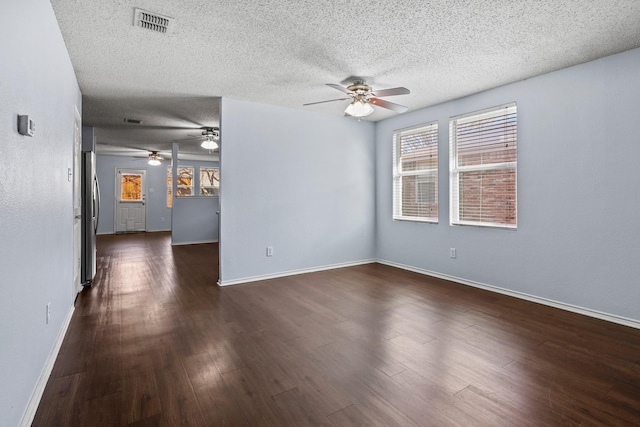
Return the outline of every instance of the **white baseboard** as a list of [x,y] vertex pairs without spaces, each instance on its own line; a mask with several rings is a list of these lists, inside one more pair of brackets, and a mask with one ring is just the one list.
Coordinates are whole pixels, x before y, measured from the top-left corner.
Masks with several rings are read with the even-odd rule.
[[75,307],[72,305],[58,333],[58,336],[41,372],[41,374],[36,385],[21,421],[20,426],[23,427],[27,427],[31,426],[44,391],[45,387],[53,369],[56,360],[74,312]]
[[553,300],[532,295],[495,286],[473,281],[431,271],[402,264],[390,261],[378,259],[378,263],[426,275],[451,281],[461,284],[470,286],[514,297],[576,313],[630,327],[640,329],[640,321],[633,319],[602,312]]
[[373,263],[377,261],[373,259],[362,260],[353,262],[341,263],[315,267],[288,271],[271,274],[247,277],[243,278],[225,281],[218,281],[218,286],[227,286],[258,281],[266,280],[283,277],[316,272],[334,269],[354,266]]
[[216,243],[219,241],[217,240],[205,240],[203,241],[198,241],[180,242],[176,243],[172,242],[171,245],[174,246],[188,245],[199,244],[203,244]]

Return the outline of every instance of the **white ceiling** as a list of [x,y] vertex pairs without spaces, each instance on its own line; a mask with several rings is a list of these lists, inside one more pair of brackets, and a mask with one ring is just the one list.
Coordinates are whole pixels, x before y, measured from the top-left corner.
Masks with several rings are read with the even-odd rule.
[[[301,0],[223,1],[213,0],[51,0],[83,94],[83,123],[97,127],[98,143],[166,150],[172,141],[200,133],[196,130],[167,128],[219,126],[219,97],[228,97],[342,116],[346,101],[301,107],[305,103],[343,97],[341,93],[324,84],[342,82],[349,76],[364,76],[375,90],[405,85],[412,93],[385,99],[408,106],[411,111],[640,46],[640,0],[433,0],[429,1]],[[176,19],[172,34],[159,34],[133,26],[134,6]],[[396,114],[378,107],[368,120],[377,121]],[[143,125],[125,125],[123,118],[143,119]]]

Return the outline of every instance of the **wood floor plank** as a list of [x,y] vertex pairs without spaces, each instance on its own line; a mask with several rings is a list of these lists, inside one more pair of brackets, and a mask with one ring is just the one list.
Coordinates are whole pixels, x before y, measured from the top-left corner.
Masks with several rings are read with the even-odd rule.
[[359,406],[355,404],[334,413],[328,417],[332,424],[337,427],[360,427],[383,426],[380,420],[371,418],[365,411],[361,410]]
[[207,426],[240,426],[249,425],[249,422],[244,415],[244,410],[233,397],[232,390],[226,385],[218,368],[216,361],[209,353],[203,353],[188,357],[183,360],[184,365],[203,413],[204,418]]
[[162,427],[167,426],[161,414],[157,414],[128,424],[128,426],[133,427]]
[[535,427],[537,422],[531,421],[528,413],[520,406],[510,404],[500,399],[496,394],[483,391],[472,385],[455,394],[455,397],[466,403],[470,407],[474,408],[474,414],[475,422],[479,425],[515,425],[531,427]]
[[76,425],[80,425],[80,414],[83,403],[78,397],[78,390],[84,374],[72,374],[74,375],[64,376],[57,378],[51,378],[48,382],[32,425],[37,426],[39,425],[57,427]]
[[122,394],[123,404],[123,411],[126,415],[127,423],[131,424],[161,413],[161,402],[159,396],[157,384],[150,356],[145,353],[140,354],[130,354],[125,365]]
[[181,360],[177,355],[177,352],[173,345],[168,345],[153,350],[151,357],[163,417],[169,425],[182,426],[206,426],[198,400]]
[[332,424],[322,413],[313,402],[308,400],[306,395],[301,392],[297,387],[277,395],[272,396],[274,411],[279,414],[278,418],[282,425],[301,426],[321,426],[330,427]]
[[126,415],[122,409],[122,400],[120,394],[115,393],[92,399],[87,401],[87,404],[83,406],[81,421],[80,425],[87,425],[98,427],[106,427],[117,426],[126,424]]
[[333,384],[340,389],[349,394],[360,409],[365,409],[375,418],[380,420],[387,425],[418,425],[415,420],[415,414],[409,414],[397,408],[397,404],[403,401],[408,395],[388,376],[371,364],[365,363],[360,359],[358,351],[354,352],[349,348],[335,343],[319,348],[315,356],[316,363],[326,375],[330,377]]
[[315,407],[324,415],[329,415],[352,404],[351,399],[344,393],[335,388],[323,372],[315,369],[317,367],[312,360],[315,349],[297,340],[282,342],[274,335],[268,331],[263,331],[253,336],[256,341],[268,354],[273,355],[273,360],[284,370],[300,392],[309,400],[313,402]]
[[244,410],[244,414],[250,425],[278,426],[281,425],[279,414],[275,413],[271,403],[272,396],[261,388],[265,386],[264,382],[257,379],[249,372],[244,367],[236,370],[222,374],[223,379],[233,397]]
[[170,232],[98,236],[98,271],[93,285],[79,293],[74,314],[34,419],[33,426],[277,426],[330,425],[343,426],[478,426],[497,425],[520,426],[623,426],[640,425],[640,330],[634,329],[379,264],[362,265],[221,288],[217,286],[218,244],[171,246]]

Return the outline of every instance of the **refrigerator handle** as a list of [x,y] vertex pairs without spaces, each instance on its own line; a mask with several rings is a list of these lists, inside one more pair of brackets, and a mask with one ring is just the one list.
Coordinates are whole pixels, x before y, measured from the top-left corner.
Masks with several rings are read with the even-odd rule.
[[97,233],[98,224],[100,213],[100,192],[99,183],[97,177],[98,176],[94,176],[95,194],[95,217],[94,232]]

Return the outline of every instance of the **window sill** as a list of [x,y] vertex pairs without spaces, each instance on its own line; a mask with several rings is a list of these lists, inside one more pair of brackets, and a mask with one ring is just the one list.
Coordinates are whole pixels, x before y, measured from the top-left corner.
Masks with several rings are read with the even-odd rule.
[[438,219],[432,218],[409,217],[399,216],[394,216],[392,219],[395,221],[404,221],[415,222],[438,224]]
[[512,231],[517,231],[517,225],[495,224],[488,223],[470,222],[458,221],[460,222],[450,222],[449,226],[470,226],[486,228],[501,229]]

